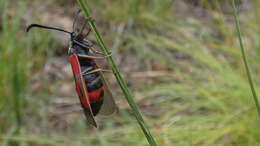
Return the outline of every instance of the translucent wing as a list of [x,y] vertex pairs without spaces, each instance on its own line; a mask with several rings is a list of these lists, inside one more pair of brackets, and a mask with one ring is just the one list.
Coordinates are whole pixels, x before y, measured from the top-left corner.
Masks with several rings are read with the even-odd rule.
[[88,21],[85,17],[83,13],[82,13],[80,9],[76,12],[76,15],[74,19],[73,26],[73,32],[75,32],[76,36],[81,36],[82,38],[86,37],[89,33],[90,32],[90,28],[87,22]]
[[[101,71],[100,74],[104,87],[104,89],[105,91],[103,104],[99,112],[100,115],[106,115],[104,116],[110,115],[116,112],[117,111],[117,107],[114,100],[113,96],[110,90],[109,89],[107,82],[104,77],[103,73]],[[96,61],[97,67],[99,67],[98,63]]]
[[103,104],[100,110],[100,114],[103,115],[110,115],[116,112],[117,111],[117,107],[116,105],[112,94],[108,87],[108,85],[104,77],[103,73],[101,73],[101,77],[103,82],[105,91]]

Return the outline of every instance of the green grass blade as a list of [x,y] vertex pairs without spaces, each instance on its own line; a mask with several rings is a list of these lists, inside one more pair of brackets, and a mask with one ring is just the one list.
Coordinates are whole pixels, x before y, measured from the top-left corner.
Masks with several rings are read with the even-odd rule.
[[[155,140],[151,134],[140,113],[137,106],[134,102],[132,93],[129,90],[126,84],[126,83],[122,77],[112,57],[110,56],[111,57],[107,57],[107,60],[110,65],[115,76],[125,96],[125,97],[129,104],[132,110],[137,121],[146,137],[148,141],[151,146],[157,146],[157,144]],[[88,21],[88,22],[94,32],[98,43],[102,49],[105,55],[109,55],[110,53],[109,49],[105,46],[104,42],[93,20]],[[87,18],[91,18],[89,11],[86,5],[83,1],[84,0],[77,0],[82,10]]]
[[260,107],[257,95],[255,89],[253,81],[251,75],[247,59],[245,52],[244,46],[243,42],[242,37],[240,26],[237,13],[237,9],[235,4],[235,0],[232,0],[233,12],[234,18],[235,18],[237,33],[238,33],[238,37],[240,45],[242,57],[245,67],[249,83],[256,106],[258,112],[259,118],[260,116]]

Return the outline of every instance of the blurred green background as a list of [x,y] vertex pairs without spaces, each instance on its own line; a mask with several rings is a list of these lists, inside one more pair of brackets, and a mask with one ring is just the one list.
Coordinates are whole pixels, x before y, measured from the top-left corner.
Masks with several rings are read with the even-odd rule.
[[[128,1],[116,0],[89,0],[88,5],[101,33],[129,86],[134,93],[136,102],[159,145],[166,146],[188,146],[192,145],[199,146],[203,145],[216,146],[260,146],[260,124],[245,73],[240,54],[231,7],[227,0],[135,0]],[[74,89],[74,82],[67,57],[68,41],[68,36],[62,33],[36,29],[29,33],[25,33],[26,26],[32,23],[36,23],[58,27],[71,30],[75,10],[78,6],[74,0],[69,0],[65,2],[61,0],[18,0],[0,0],[0,142],[2,146],[12,145],[31,146],[38,145],[111,146],[139,146],[148,145],[145,138],[130,110],[113,76],[108,74],[107,77],[120,110],[117,115],[107,118],[98,118],[99,129],[94,129],[86,125],[85,118],[78,103],[78,98]],[[259,69],[260,65],[260,0],[244,0],[237,3],[245,45],[252,73],[258,91],[260,83]],[[93,33],[88,39],[94,41]],[[107,67],[105,61],[103,67]]]

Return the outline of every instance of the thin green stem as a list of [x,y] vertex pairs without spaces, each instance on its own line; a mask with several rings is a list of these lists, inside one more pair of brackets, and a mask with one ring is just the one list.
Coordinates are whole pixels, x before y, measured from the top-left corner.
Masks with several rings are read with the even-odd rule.
[[256,106],[258,112],[259,118],[260,116],[260,106],[257,95],[255,89],[253,81],[251,75],[247,59],[247,56],[246,56],[244,47],[242,37],[239,21],[239,19],[237,15],[237,9],[235,4],[235,0],[232,0],[233,12],[234,18],[235,18],[237,33],[238,33],[238,37],[240,45],[242,57],[245,67],[249,83]]
[[89,18],[90,22],[89,20],[88,22],[91,28],[94,32],[98,43],[102,49],[105,55],[108,55],[107,60],[110,65],[115,76],[125,96],[125,97],[129,104],[132,110],[137,121],[146,137],[148,141],[151,146],[157,146],[157,144],[155,140],[151,134],[140,113],[137,106],[134,102],[133,97],[133,95],[129,90],[126,84],[126,83],[122,77],[112,57],[113,56],[109,56],[110,52],[108,48],[106,46],[98,30],[97,29],[95,22],[92,20],[88,9],[86,3],[83,2],[83,0],[77,0],[82,10],[87,18]]

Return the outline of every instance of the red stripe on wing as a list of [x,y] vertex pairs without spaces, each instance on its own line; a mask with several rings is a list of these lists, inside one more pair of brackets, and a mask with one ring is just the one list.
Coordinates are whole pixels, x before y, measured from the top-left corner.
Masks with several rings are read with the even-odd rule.
[[80,91],[85,88],[81,87],[81,73],[80,66],[77,55],[75,54],[73,54],[69,56],[70,61],[71,65],[75,80],[76,88],[77,93],[81,101],[82,105],[86,108],[88,108],[90,104],[87,99],[89,97],[85,97],[84,94],[81,93],[85,91]]

